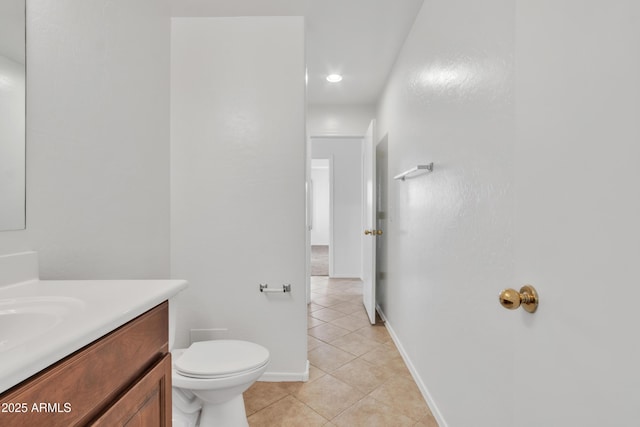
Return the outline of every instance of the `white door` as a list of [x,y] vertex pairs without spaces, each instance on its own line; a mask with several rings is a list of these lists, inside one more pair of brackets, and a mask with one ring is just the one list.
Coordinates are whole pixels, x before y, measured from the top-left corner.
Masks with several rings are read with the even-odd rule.
[[375,147],[373,141],[374,121],[372,121],[369,126],[363,142],[363,163],[362,167],[363,173],[363,215],[362,222],[363,226],[362,235],[362,245],[363,269],[362,273],[363,283],[363,302],[371,323],[375,325],[375,318],[376,302],[375,298],[376,290],[376,278],[375,274],[376,268],[376,236],[378,231],[376,229],[376,216],[375,202],[376,198],[375,189]]
[[541,299],[537,313],[505,312],[505,321],[514,322],[515,382],[515,427],[557,427],[639,426],[638,406],[640,399],[640,315],[637,310],[640,297],[639,263],[640,259],[640,72],[640,2],[615,2],[616,8],[602,2],[532,0],[518,2],[516,65],[516,114],[515,185],[516,203],[514,229],[516,254],[514,287],[529,283],[536,287]]

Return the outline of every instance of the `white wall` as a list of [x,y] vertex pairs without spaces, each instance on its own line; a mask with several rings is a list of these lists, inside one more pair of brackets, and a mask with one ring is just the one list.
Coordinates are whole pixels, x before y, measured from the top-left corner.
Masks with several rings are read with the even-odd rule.
[[[176,345],[188,345],[187,330],[203,328],[227,328],[227,337],[250,340],[263,345],[272,353],[267,375],[272,379],[301,380],[306,371],[306,293],[305,250],[306,246],[305,199],[305,102],[304,23],[301,17],[275,17],[271,18],[174,18],[172,22],[171,144],[172,148],[171,275],[189,280],[191,286],[182,296]],[[291,294],[263,294],[259,292],[259,283],[268,283],[272,289],[288,282],[293,286]]]
[[59,2],[32,0],[28,2],[27,47],[27,231],[0,232],[0,253],[7,253],[30,249],[38,251],[42,278],[163,278],[169,275],[169,63],[170,33],[169,3],[165,0],[114,1],[100,0],[88,2],[70,0]]
[[312,206],[313,212],[312,223],[313,227],[310,234],[311,241],[311,245],[330,245],[330,209],[331,205],[330,198],[330,159],[314,159],[312,163],[311,177],[313,185],[313,202]]
[[361,277],[362,263],[361,234],[363,230],[362,221],[362,138],[315,138],[311,138],[312,151],[311,155],[312,159],[333,158],[333,177],[334,181],[333,194],[333,224],[332,228],[333,238],[332,257],[333,273],[332,277],[354,278]]
[[513,286],[513,244],[512,240],[514,111],[513,104],[514,5],[509,1],[434,0],[424,4],[393,69],[378,110],[378,139],[388,133],[389,173],[391,177],[420,163],[435,162],[435,172],[408,180],[388,182],[389,222],[385,233],[388,244],[388,268],[384,300],[379,301],[391,327],[418,377],[419,384],[428,395],[441,425],[508,427],[516,425],[511,408],[514,404],[514,372],[510,321],[505,321],[496,297],[501,288]]
[[375,106],[371,105],[322,105],[314,104],[308,106],[307,121],[307,132],[311,137],[320,136],[361,136],[365,135],[369,124],[375,115]]
[[25,69],[24,65],[4,56],[0,53],[0,117],[3,117],[0,121],[0,230],[16,230],[24,228],[25,220],[25,83]]

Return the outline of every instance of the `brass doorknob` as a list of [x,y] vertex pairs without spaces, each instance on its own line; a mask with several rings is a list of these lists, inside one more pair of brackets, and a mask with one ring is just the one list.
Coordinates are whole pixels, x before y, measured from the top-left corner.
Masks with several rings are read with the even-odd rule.
[[513,289],[506,289],[501,292],[499,296],[499,300],[502,306],[510,310],[516,309],[522,305],[524,310],[530,313],[534,313],[538,306],[539,300],[538,295],[534,287],[530,285],[521,286],[520,293]]
[[365,230],[364,233],[366,235],[382,235],[383,233],[383,231],[381,230],[377,230],[373,229],[375,230]]

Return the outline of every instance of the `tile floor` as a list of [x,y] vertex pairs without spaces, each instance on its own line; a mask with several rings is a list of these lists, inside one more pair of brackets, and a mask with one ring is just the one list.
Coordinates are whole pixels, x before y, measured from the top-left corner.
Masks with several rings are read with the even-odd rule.
[[321,426],[372,427],[412,426],[427,427],[438,427],[437,423],[412,378],[383,323],[379,321],[376,325],[370,325],[362,303],[362,283],[358,280],[338,279],[316,276],[311,281],[312,294],[308,320],[308,357],[311,365],[309,382],[297,382],[279,383],[257,382],[243,394],[250,427],[275,427],[280,426],[303,427]]

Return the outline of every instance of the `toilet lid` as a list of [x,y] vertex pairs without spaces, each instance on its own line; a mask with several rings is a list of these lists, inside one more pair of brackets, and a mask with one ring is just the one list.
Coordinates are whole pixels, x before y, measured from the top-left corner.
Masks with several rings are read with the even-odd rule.
[[212,378],[229,376],[257,368],[267,363],[269,359],[269,354],[268,350],[257,344],[249,342],[236,340],[214,340],[193,343],[174,363],[176,369],[181,375],[198,378]]

